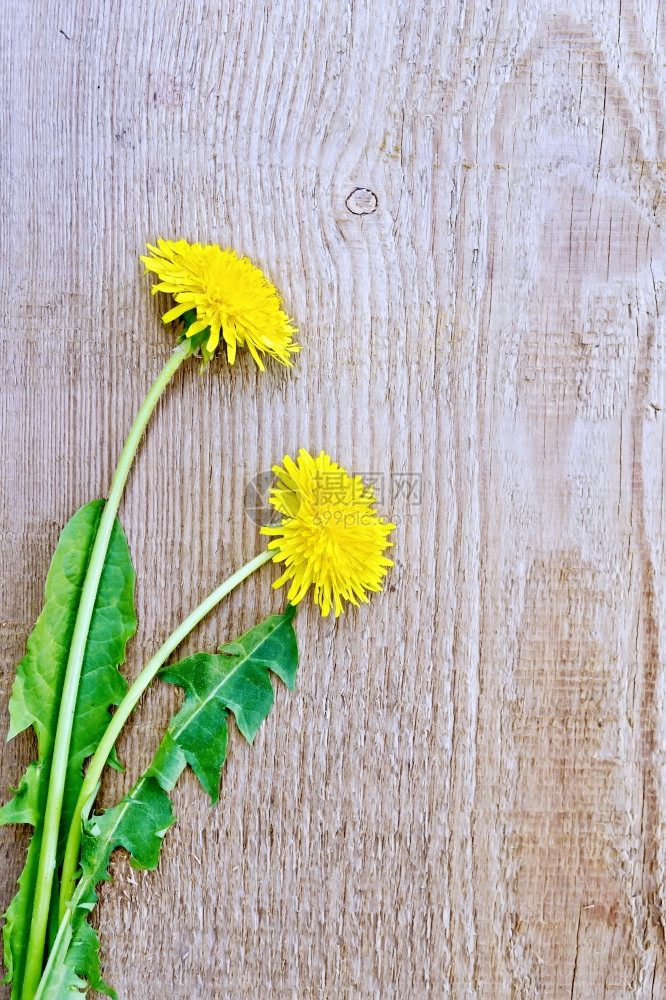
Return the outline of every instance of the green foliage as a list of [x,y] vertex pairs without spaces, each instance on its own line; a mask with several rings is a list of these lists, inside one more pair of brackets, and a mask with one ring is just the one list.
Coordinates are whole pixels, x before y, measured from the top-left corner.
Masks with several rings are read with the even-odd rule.
[[[100,970],[99,947],[99,941],[96,930],[83,919],[79,924],[69,946],[66,964],[72,971],[77,980],[77,987],[86,988],[89,983],[93,990],[109,995],[116,1000],[116,992],[103,981]],[[79,978],[72,970],[80,969],[84,978]],[[71,985],[70,987],[70,1000],[71,1000]]]
[[191,353],[196,353],[197,350],[201,350],[202,361],[201,368],[202,371],[214,356],[215,352],[208,352],[206,345],[211,333],[210,325],[190,338],[187,337],[187,332],[189,328],[197,319],[197,309],[191,309],[186,312],[174,322],[178,324],[182,322],[183,326],[177,341],[178,344],[188,344]]
[[[80,596],[104,503],[100,499],[82,507],[64,527],[47,577],[44,608],[29,638],[26,654],[18,666],[9,706],[11,722],[9,739],[31,726],[37,736],[38,760],[29,765],[12,799],[0,811],[0,824],[26,822],[35,828],[18,891],[7,912],[3,931],[8,981],[12,981],[12,1000],[20,996],[30,924],[43,822],[63,682]],[[112,534],[95,604],[83,665],[69,756],[60,830],[66,833],[82,783],[82,764],[97,746],[108,724],[110,707],[119,703],[128,687],[117,666],[124,661],[126,643],[137,627],[133,601],[134,574],[124,532],[116,519]]]
[[134,868],[155,868],[164,836],[174,821],[169,795],[185,766],[189,763],[213,802],[217,801],[220,776],[227,749],[227,714],[231,710],[244,737],[251,742],[273,704],[273,689],[268,671],[276,674],[293,691],[299,657],[293,623],[295,608],[289,605],[283,615],[271,616],[235,641],[221,647],[218,654],[197,653],[161,671],[161,678],[185,688],[185,702],[172,720],[150,767],[120,803],[85,823],[81,851],[81,875],[63,922],[36,1000],[71,1000],[72,974],[76,974],[96,989],[115,995],[100,979],[97,935],[92,929],[81,931],[97,899],[96,884],[109,879],[108,868],[111,852],[119,846],[128,850]]
[[71,1000],[72,992],[89,987],[114,997],[116,992],[102,980],[100,972],[98,935],[86,919],[97,901],[96,885],[101,881],[111,879],[107,869],[113,849],[124,847],[129,853],[132,866],[150,870],[157,866],[162,839],[175,820],[168,795],[153,777],[144,774],[120,803],[85,823],[81,851],[81,874],[76,890],[61,924],[35,999],[40,1000]]
[[232,643],[221,646],[219,654],[198,653],[160,671],[160,679],[184,687],[186,694],[184,704],[170,724],[151,769],[167,789],[172,786],[170,774],[187,762],[195,773],[214,804],[217,800],[221,767],[225,760],[227,740],[227,712],[232,711],[241,732],[250,743],[272,707],[274,696],[269,671],[280,677],[290,690],[294,689],[298,659],[297,643],[292,623],[296,607],[289,605],[284,614],[271,616]]
[[31,924],[32,908],[42,836],[41,828],[37,828],[29,842],[25,866],[18,880],[18,890],[5,913],[5,923],[3,927],[4,958],[7,971],[4,983],[12,983],[11,1000],[19,997],[25,964],[28,937]]

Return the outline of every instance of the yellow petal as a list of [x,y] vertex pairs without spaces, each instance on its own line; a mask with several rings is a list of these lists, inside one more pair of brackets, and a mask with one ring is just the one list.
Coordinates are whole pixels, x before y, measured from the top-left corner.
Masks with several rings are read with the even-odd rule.
[[179,317],[189,310],[191,307],[190,303],[180,303],[164,314],[162,318],[165,323],[171,322]]

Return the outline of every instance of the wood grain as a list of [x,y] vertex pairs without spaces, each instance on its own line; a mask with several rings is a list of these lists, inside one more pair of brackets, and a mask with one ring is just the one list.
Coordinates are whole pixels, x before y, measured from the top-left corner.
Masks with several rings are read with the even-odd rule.
[[[105,974],[123,997],[271,998],[513,1000],[666,996],[664,569],[664,220],[666,14],[656,0],[551,3],[289,0],[276,3],[7,0],[2,25],[2,334],[1,635],[3,727],[13,671],[41,605],[45,575],[60,528],[82,502],[104,494],[131,418],[171,348],[137,256],[158,235],[231,245],[269,272],[300,328],[303,351],[293,372],[258,374],[249,359],[183,370],[158,407],[133,470],[121,513],[137,569],[140,628],[126,666],[131,676],[191,607],[260,546],[257,527],[244,509],[245,485],[286,453],[324,448],[346,466],[377,477],[396,529],[395,566],[384,595],[333,623],[304,606],[297,619],[303,666],[296,696],[282,689],[252,751],[233,733],[219,807],[211,811],[190,774],[174,796],[179,825],[168,835],[159,871],[137,874],[119,857],[99,908]],[[112,803],[149,760],[175,701],[173,691],[155,688],[142,704],[119,748],[128,773],[105,781],[102,802]],[[202,625],[184,649],[212,648],[283,604],[266,569]],[[0,830],[2,908],[12,896],[27,842],[24,828]],[[2,789],[16,782],[34,748],[21,736],[2,752]]]

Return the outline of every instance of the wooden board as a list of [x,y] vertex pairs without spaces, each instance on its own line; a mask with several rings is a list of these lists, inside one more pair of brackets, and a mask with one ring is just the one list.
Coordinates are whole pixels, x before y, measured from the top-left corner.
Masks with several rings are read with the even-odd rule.
[[[119,857],[99,908],[104,972],[123,998],[175,998],[543,1000],[664,997],[665,856],[664,423],[665,15],[657,0],[563,3],[262,2],[7,1],[2,21],[2,278],[1,690],[2,728],[15,665],[40,608],[45,575],[59,531],[80,503],[105,493],[128,425],[171,346],[137,257],[157,235],[218,243],[248,254],[278,284],[305,346],[292,375],[273,366],[262,376],[248,359],[182,370],[160,404],[138,456],[121,510],[137,570],[138,633],[126,666],[131,676],[195,603],[263,544],[243,502],[246,485],[286,453],[324,448],[345,466],[377,478],[384,510],[397,522],[394,567],[385,593],[335,622],[304,606],[297,617],[303,662],[297,694],[278,689],[275,708],[251,751],[235,732],[216,810],[188,774],[174,795],[179,824],[168,836],[158,872],[138,875]],[[128,772],[105,780],[101,801],[111,804],[148,762],[176,700],[173,691],[156,688],[146,698],[118,748]],[[268,568],[216,611],[184,648],[212,648],[284,604]],[[0,830],[2,908],[10,901],[26,847],[24,828]],[[32,757],[31,739],[20,737],[2,751],[2,798]]]

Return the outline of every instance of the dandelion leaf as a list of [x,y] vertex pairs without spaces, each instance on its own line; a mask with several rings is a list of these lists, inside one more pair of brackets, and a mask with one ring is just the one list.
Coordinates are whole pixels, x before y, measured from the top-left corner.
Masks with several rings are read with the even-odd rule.
[[159,675],[162,680],[181,686],[185,691],[185,700],[181,709],[172,719],[153,766],[156,776],[169,774],[169,769],[189,763],[214,805],[218,798],[220,774],[227,751],[227,713],[231,711],[242,734],[250,744],[273,705],[273,691],[269,672],[275,673],[293,691],[298,663],[297,641],[293,626],[295,607],[289,604],[284,614],[271,616],[233,642],[221,646],[218,654],[198,653],[162,670]]
[[134,868],[156,868],[163,837],[175,820],[168,795],[188,763],[213,801],[217,800],[220,776],[227,749],[227,714],[232,711],[244,736],[250,743],[274,702],[269,672],[277,674],[293,691],[298,663],[296,636],[292,624],[296,608],[289,606],[283,615],[273,615],[234,642],[222,646],[218,654],[197,653],[163,670],[161,678],[185,688],[185,701],[171,722],[151,765],[122,802],[85,822],[80,857],[81,874],[58,936],[58,941],[46,969],[36,1000],[71,1000],[71,987],[62,968],[64,964],[87,984],[114,997],[113,991],[100,979],[97,935],[81,929],[97,900],[96,884],[110,878],[108,867],[112,851],[119,846],[128,850]]
[[[12,981],[12,1000],[20,996],[34,895],[39,849],[34,846],[41,836],[62,688],[81,592],[104,504],[100,499],[82,507],[64,527],[46,580],[45,605],[29,638],[26,653],[18,666],[9,706],[11,723],[8,739],[32,726],[37,738],[38,760],[29,765],[12,798],[0,810],[0,824],[28,823],[35,829],[17,894],[7,911],[4,931],[6,982]],[[61,823],[62,840],[70,822],[82,782],[82,764],[97,746],[107,726],[110,707],[119,703],[128,685],[117,668],[124,660],[126,643],[137,627],[133,599],[134,574],[125,536],[117,519],[114,525],[96,599],[83,664],[68,762]]]

